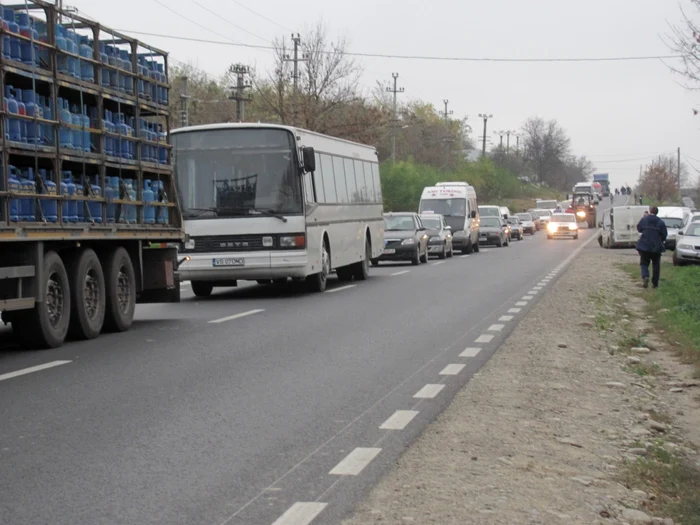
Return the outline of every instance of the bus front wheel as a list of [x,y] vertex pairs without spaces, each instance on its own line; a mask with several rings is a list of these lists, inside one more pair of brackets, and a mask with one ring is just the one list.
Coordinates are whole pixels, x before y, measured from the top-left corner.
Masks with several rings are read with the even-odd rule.
[[368,238],[365,242],[365,256],[363,260],[353,264],[353,273],[356,280],[364,280],[368,279],[369,275],[369,270],[371,255],[371,245]]
[[327,246],[324,242],[322,246],[321,257],[321,271],[317,273],[310,275],[306,278],[306,283],[309,291],[317,293],[324,292],[326,288],[328,275],[330,272],[330,255],[329,255]]

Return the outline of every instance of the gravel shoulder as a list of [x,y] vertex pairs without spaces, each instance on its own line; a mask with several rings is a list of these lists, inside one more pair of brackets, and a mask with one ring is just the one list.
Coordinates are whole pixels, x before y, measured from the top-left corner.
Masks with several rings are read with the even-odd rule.
[[[674,523],[666,516],[655,515],[655,495],[636,489],[624,475],[630,464],[647,455],[652,447],[661,446],[700,467],[699,457],[693,443],[700,443],[700,386],[692,378],[693,369],[677,361],[660,336],[653,334],[644,313],[645,301],[639,297],[641,290],[618,265],[636,261],[635,252],[603,250],[592,244],[574,261],[480,372],[458,393],[452,403],[403,456],[344,525],[389,524],[468,524],[491,525],[542,524]],[[644,350],[632,350],[643,344]]]

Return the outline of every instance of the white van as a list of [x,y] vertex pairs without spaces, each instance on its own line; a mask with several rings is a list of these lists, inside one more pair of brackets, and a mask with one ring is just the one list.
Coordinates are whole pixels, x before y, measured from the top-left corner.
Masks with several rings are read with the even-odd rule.
[[556,210],[559,203],[555,200],[550,200],[536,199],[536,209],[545,209],[549,210],[554,213]]
[[604,212],[603,219],[599,225],[602,229],[601,233],[598,239],[600,246],[604,248],[616,248],[621,247],[634,248],[641,234],[637,231],[637,225],[646,212],[650,210],[648,206],[621,206],[608,209]]
[[668,235],[665,244],[666,249],[674,250],[676,245],[676,238],[678,233],[691,213],[690,209],[685,207],[661,206],[657,216],[664,221],[668,231]]
[[425,187],[421,196],[419,207],[419,215],[428,212],[443,215],[451,229],[453,248],[467,254],[479,251],[479,214],[475,189],[466,182],[444,182],[432,187]]

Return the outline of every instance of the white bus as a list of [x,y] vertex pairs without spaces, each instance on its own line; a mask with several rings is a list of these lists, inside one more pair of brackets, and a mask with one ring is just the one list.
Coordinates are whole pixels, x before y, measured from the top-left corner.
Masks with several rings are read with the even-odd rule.
[[238,280],[255,280],[261,284],[304,280],[311,291],[324,291],[329,273],[334,269],[340,281],[367,279],[371,259],[381,256],[384,242],[382,197],[377,151],[372,147],[284,125],[245,124],[218,124],[180,128],[172,132],[173,156],[178,190],[187,238],[182,250],[188,259],[182,262],[178,270],[180,281],[190,280],[196,296],[209,296],[215,286],[236,286]]
[[425,187],[422,193],[419,206],[419,214],[431,213],[430,212],[443,215],[451,229],[453,245],[454,248],[460,250],[466,254],[479,251],[479,212],[475,189],[466,182],[442,182],[433,187]]

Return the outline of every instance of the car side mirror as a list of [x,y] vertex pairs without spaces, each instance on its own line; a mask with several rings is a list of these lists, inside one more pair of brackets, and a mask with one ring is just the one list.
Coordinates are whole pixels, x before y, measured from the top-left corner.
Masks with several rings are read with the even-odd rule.
[[451,226],[447,225],[445,228],[445,230],[449,230],[448,231],[452,230]]
[[684,235],[682,231],[680,231],[676,234],[679,236],[683,236]]
[[315,151],[313,147],[304,147],[302,150],[303,161],[304,167],[304,172],[315,172],[316,165],[315,162]]
[[472,219],[476,218],[476,212],[474,209],[472,212],[471,210],[470,218],[472,218]]
[[425,231],[428,230],[424,227],[419,227],[417,231]]

